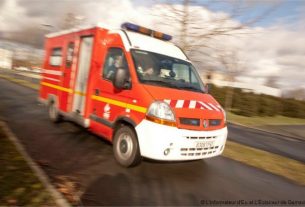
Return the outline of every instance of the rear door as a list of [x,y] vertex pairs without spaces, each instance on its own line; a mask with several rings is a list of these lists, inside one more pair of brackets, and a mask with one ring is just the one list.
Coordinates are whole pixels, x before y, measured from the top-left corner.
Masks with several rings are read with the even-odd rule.
[[83,37],[81,38],[79,55],[78,62],[77,73],[74,92],[73,104],[72,111],[77,113],[81,115],[84,115],[85,104],[87,87],[88,77],[90,69],[91,63],[92,52],[93,42],[93,37],[91,36],[89,37]]
[[[64,60],[65,62],[61,65],[63,65],[62,75],[62,79],[61,86],[66,89],[70,89],[69,90],[74,86],[72,85],[71,87],[71,78],[72,70],[75,71],[76,71],[76,64],[74,63],[76,58],[74,58],[74,55],[75,45],[74,41],[69,41],[66,45],[66,49],[64,52],[65,57]],[[66,91],[61,91],[61,101],[62,107],[61,109],[66,112],[71,112],[68,110],[71,110],[71,102],[73,94]],[[72,64],[73,62],[74,66],[72,68]]]

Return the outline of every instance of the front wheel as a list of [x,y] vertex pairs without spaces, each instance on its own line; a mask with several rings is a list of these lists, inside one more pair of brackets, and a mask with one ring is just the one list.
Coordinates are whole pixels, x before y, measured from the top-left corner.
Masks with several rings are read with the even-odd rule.
[[121,126],[115,133],[113,143],[113,149],[115,158],[119,164],[123,165],[121,166],[129,167],[137,165],[141,161],[141,157],[138,142],[137,137],[134,131],[131,127],[125,126]]
[[61,121],[62,118],[54,102],[53,102],[49,104],[48,109],[49,116],[50,120],[56,123],[60,121]]

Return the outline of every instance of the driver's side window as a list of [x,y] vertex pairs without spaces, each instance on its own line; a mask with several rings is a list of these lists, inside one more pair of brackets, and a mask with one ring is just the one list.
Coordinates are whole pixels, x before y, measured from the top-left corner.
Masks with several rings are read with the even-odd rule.
[[103,67],[103,73],[102,77],[105,79],[112,81],[114,77],[115,71],[119,68],[123,68],[127,70],[128,69],[127,64],[126,58],[124,54],[124,51],[120,48],[109,48],[107,53],[105,61]]

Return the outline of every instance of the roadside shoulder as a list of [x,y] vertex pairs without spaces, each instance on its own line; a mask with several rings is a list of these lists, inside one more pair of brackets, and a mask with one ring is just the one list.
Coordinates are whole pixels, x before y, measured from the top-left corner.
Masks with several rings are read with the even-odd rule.
[[51,183],[49,179],[42,169],[36,164],[28,154],[18,139],[9,128],[6,123],[0,120],[0,127],[7,138],[14,144],[17,150],[22,156],[27,163],[28,165],[36,175],[40,181],[45,187],[48,192],[49,192],[57,206],[63,207],[67,207],[71,206],[66,200],[55,188]]

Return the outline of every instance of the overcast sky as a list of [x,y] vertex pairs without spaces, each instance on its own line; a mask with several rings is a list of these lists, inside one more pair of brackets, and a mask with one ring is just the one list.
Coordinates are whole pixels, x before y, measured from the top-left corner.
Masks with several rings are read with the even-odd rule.
[[[281,2],[276,10],[267,17],[248,28],[251,34],[236,38],[225,39],[225,37],[218,39],[218,46],[232,49],[238,53],[244,72],[242,80],[249,81],[256,83],[263,83],[267,77],[276,76],[278,83],[282,88],[287,89],[305,87],[305,26],[304,22],[305,18],[305,1],[300,0],[290,1]],[[151,14],[156,14],[160,8],[159,4],[152,0],[145,1],[133,0],[40,0],[0,0],[0,32],[20,31],[21,29],[30,25],[35,25],[38,27],[43,24],[49,24],[54,26],[54,30],[60,27],[66,14],[72,12],[84,18],[84,24],[93,24],[99,22],[106,24],[113,28],[119,27],[122,22],[129,21],[149,27],[156,28],[173,35],[177,32],[174,28],[168,27],[161,27],[162,17]],[[214,7],[208,9],[197,3],[205,3],[208,1],[198,1],[192,7],[201,13],[200,17],[203,22],[211,15],[229,15],[230,11],[225,5],[218,4]],[[275,0],[257,1],[251,0],[250,3],[254,5],[252,10],[246,15],[232,19],[231,24],[237,24],[246,19],[256,15]],[[172,1],[178,5],[179,1]]]

